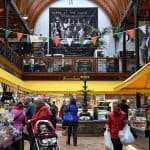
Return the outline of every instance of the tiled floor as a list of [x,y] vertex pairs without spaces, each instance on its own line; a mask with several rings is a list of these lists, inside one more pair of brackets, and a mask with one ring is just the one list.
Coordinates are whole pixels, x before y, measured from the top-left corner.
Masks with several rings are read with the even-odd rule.
[[[58,133],[58,142],[60,146],[60,150],[105,150],[104,145],[104,138],[102,137],[78,137],[78,146],[76,147],[74,147],[71,140],[71,145],[66,145],[66,136],[63,136],[61,131],[56,132]],[[139,149],[134,149],[131,147],[130,146],[126,147],[124,145],[124,150],[137,150]],[[25,141],[25,150],[29,150],[29,145],[27,141]]]

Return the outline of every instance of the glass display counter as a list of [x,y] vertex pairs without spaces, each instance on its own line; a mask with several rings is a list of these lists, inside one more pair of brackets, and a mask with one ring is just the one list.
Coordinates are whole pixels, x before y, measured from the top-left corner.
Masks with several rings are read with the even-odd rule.
[[149,123],[149,119],[148,119],[150,114],[149,113],[149,107],[144,107],[146,108],[142,108],[129,110],[129,121],[137,136],[137,139],[136,139],[134,144],[133,145],[139,149],[148,150],[150,149],[150,132]]
[[129,111],[129,121],[132,127],[133,126],[139,128],[146,129],[147,125],[147,111],[145,109],[141,108],[137,110],[134,109]]

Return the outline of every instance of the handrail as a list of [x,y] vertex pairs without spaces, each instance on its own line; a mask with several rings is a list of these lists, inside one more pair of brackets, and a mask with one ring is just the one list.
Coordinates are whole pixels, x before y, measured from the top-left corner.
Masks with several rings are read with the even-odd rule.
[[8,50],[7,52],[5,47],[6,45],[3,39],[0,39],[0,55],[2,55],[4,57],[13,64],[17,67],[22,70],[23,61],[22,60],[21,56],[20,56],[9,46],[8,45]]
[[[105,73],[110,72],[122,73],[122,68],[123,62],[122,58],[116,57],[76,57],[66,56],[62,57],[58,56],[54,57],[50,56],[40,57],[34,57],[26,56],[28,57],[24,57],[23,70],[25,72],[37,72],[58,73],[64,72],[71,73],[79,73],[83,72],[87,73]],[[135,65],[133,64],[127,64],[128,68],[128,72],[134,72]],[[63,61],[63,65],[62,63]]]
[[[29,72],[36,73],[40,72],[43,73],[47,73],[51,74],[56,73],[123,73],[122,71],[123,61],[121,57],[92,57],[74,56],[63,56],[65,57],[59,56],[46,56],[42,57],[32,56],[26,56],[22,57],[17,54],[9,45],[7,53],[5,47],[5,43],[1,38],[0,41],[0,54],[13,64],[19,69],[24,72]],[[127,73],[131,73],[135,71],[135,65],[134,63],[130,63],[130,59],[131,60],[135,59],[133,57],[131,58],[126,58],[128,59],[127,64]]]

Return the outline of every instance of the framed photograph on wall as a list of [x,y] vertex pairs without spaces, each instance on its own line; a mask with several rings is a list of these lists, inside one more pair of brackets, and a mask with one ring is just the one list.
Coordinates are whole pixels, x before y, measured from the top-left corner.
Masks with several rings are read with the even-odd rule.
[[[49,47],[50,45],[50,53],[54,53],[53,54],[57,53],[67,55],[78,55],[89,56],[93,55],[94,50],[95,48],[92,44],[91,38],[94,33],[93,28],[98,28],[98,7],[91,7],[89,8],[49,8],[49,18],[50,22],[49,23],[49,37],[51,37],[49,43],[50,41]],[[52,39],[56,38],[54,37],[59,37],[60,39],[59,46],[54,43]],[[81,41],[82,38],[82,43]]]

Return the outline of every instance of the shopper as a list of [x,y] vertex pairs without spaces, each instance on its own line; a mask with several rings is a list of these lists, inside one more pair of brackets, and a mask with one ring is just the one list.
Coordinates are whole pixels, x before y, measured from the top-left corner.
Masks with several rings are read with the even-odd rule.
[[35,105],[32,101],[32,98],[30,96],[26,96],[23,100],[23,103],[26,108],[25,110],[26,114],[26,116],[27,120],[31,119],[33,114],[35,110]]
[[63,116],[66,106],[66,101],[64,100],[60,109],[59,113],[59,117],[63,120]]
[[15,105],[17,106],[15,106],[11,109],[11,113],[14,115],[13,126],[17,129],[22,132],[23,130],[23,125],[25,121],[25,113],[23,109],[23,105],[22,102],[19,102]]
[[39,120],[49,120],[50,122],[50,112],[48,108],[45,104],[44,100],[42,96],[38,96],[34,98],[33,101],[36,106],[36,108],[35,112],[34,112],[32,117],[31,120],[28,120],[28,123],[30,123],[34,126],[35,123]]
[[75,99],[71,99],[70,102],[71,103],[67,106],[66,107],[65,112],[71,112],[71,113],[73,116],[73,120],[72,124],[68,125],[68,135],[67,139],[66,144],[70,145],[70,140],[72,132],[73,134],[73,142],[74,146],[77,146],[77,136],[78,122],[78,108],[76,104],[76,100]]
[[108,114],[108,116],[107,121],[105,127],[110,131],[112,143],[113,143],[114,150],[122,150],[123,146],[121,142],[120,141],[118,134],[120,130],[122,130],[125,125],[127,122],[127,118],[125,112],[123,112],[120,108],[120,104],[118,103],[114,103],[113,106],[113,111]]
[[121,110],[125,112],[128,118],[128,112],[129,106],[125,103],[127,103],[127,100],[126,99],[122,99],[120,106]]
[[56,128],[57,120],[58,111],[58,107],[55,105],[55,101],[54,100],[51,106],[51,111],[52,115],[51,113],[51,119],[50,120],[52,123],[54,127],[55,128]]

